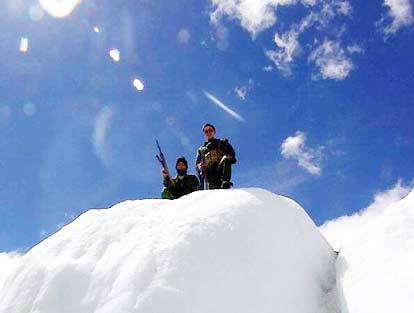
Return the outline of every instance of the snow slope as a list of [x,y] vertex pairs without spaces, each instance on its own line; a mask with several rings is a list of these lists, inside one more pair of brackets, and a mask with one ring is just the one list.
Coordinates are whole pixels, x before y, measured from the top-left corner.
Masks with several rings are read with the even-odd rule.
[[[337,276],[340,304],[342,313],[404,313],[413,312],[414,278],[414,190],[408,196],[385,209],[369,223],[355,229],[353,233],[344,241],[337,262]],[[340,227],[342,221],[338,221],[338,225]],[[336,226],[331,223],[331,227]]]
[[317,228],[302,208],[294,201],[260,189],[199,191],[178,200],[148,200],[126,201],[106,210],[90,210],[24,255],[0,291],[0,313],[167,313],[284,313],[335,312],[335,254]]
[[411,192],[412,188],[411,186],[404,186],[400,179],[392,188],[375,194],[373,201],[369,206],[349,216],[347,215],[326,222],[321,226],[319,228],[335,251],[340,250],[344,242],[351,238],[358,232],[369,224],[385,211],[388,207],[406,197]]
[[0,291],[5,281],[12,271],[16,270],[15,269],[18,265],[21,257],[19,254],[15,253],[0,253]]

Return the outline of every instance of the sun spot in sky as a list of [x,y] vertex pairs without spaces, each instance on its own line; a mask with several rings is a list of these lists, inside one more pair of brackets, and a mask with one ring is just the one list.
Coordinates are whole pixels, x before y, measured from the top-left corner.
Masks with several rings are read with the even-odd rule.
[[39,0],[39,2],[42,7],[47,13],[56,18],[63,18],[71,14],[72,12],[76,7],[78,5],[83,1],[81,0]]
[[180,139],[182,145],[185,146],[189,146],[190,144],[190,139],[186,136],[182,136]]
[[183,44],[187,44],[190,40],[191,39],[191,35],[189,31],[190,30],[185,29],[181,29],[178,33],[177,35],[177,39],[179,43]]
[[172,127],[173,126],[177,123],[177,122],[175,117],[171,115],[167,116],[167,118],[166,116],[165,121],[167,125]]
[[114,62],[119,62],[120,60],[120,51],[117,49],[113,49],[109,51],[109,54],[111,58],[112,58]]
[[39,21],[45,16],[44,11],[40,5],[34,5],[30,7],[29,12],[29,16],[32,21]]
[[28,102],[23,105],[23,113],[28,116],[32,116],[37,113],[37,108],[35,104],[31,102]]
[[93,29],[95,33],[99,33],[100,32],[100,28],[96,26],[94,27],[93,28]]
[[144,89],[144,85],[142,81],[140,79],[136,78],[133,81],[133,86],[139,91],[143,91]]
[[29,42],[28,38],[22,37],[20,40],[19,51],[23,53],[26,53],[28,51],[29,47]]

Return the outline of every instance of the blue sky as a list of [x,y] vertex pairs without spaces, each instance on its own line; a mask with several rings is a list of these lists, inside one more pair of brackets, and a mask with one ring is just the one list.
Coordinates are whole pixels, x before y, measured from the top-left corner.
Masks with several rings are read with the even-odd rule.
[[[208,121],[216,125],[219,137],[229,138],[239,155],[233,179],[236,187],[262,187],[293,198],[304,207],[317,224],[345,214],[350,214],[368,205],[378,191],[388,189],[399,181],[410,186],[414,174],[414,128],[412,120],[414,113],[414,32],[413,1],[380,0],[351,2],[334,0],[152,1],[97,1],[7,0],[1,2],[0,65],[0,251],[26,250],[89,208],[104,208],[123,200],[159,197],[161,185],[160,167],[155,158],[155,139],[159,140],[172,168],[176,157],[184,154],[192,163],[197,148],[203,141],[201,125]],[[137,90],[133,84],[135,78],[144,84],[144,90]],[[110,51],[119,51],[119,60],[110,56]]]

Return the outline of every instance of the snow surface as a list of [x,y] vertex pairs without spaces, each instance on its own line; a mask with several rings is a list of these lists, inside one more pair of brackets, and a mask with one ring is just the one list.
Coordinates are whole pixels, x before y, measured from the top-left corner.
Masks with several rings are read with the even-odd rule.
[[4,283],[12,271],[14,271],[17,266],[18,266],[21,256],[17,253],[0,253],[0,291]]
[[345,241],[353,237],[355,233],[357,233],[368,225],[386,210],[388,207],[402,199],[408,195],[412,189],[412,185],[405,186],[400,179],[392,188],[378,193],[374,197],[374,201],[369,206],[350,216],[343,216],[331,221],[326,222],[321,226],[319,228],[330,244],[336,251],[340,250]]
[[336,313],[335,266],[336,255],[318,229],[302,208],[296,202],[260,189],[199,191],[177,200],[148,200],[126,201],[106,210],[90,210],[35,247],[22,257],[0,291],[0,313],[9,313],[205,313]]
[[337,265],[337,280],[341,313],[404,313],[413,312],[414,276],[414,190],[407,197],[391,205],[362,228],[357,230],[345,240],[339,254]]
[[412,269],[414,262],[414,191],[409,192],[409,186],[402,186],[400,181],[391,189],[376,195],[373,203],[365,209],[351,216],[342,217],[324,224],[319,228],[334,248],[340,250],[337,262],[337,279],[339,304],[342,313],[391,312],[412,312],[412,297],[414,293],[414,273]]

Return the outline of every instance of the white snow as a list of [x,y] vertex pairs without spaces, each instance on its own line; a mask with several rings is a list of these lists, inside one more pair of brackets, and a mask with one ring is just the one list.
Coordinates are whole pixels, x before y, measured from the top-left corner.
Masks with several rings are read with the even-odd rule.
[[394,201],[406,194],[407,188],[397,184],[394,188],[377,195],[373,204],[359,214],[328,223],[321,228],[330,241],[341,246],[338,258],[319,230],[300,206],[292,200],[260,189],[240,189],[195,192],[178,200],[146,200],[126,201],[106,210],[90,210],[24,255],[0,253],[0,313],[212,313],[371,313],[411,313],[414,290],[414,190],[402,200]]
[[380,313],[405,313],[412,312],[414,289],[414,190],[408,196],[385,209],[369,223],[357,230],[344,241],[337,263],[337,279],[342,312],[349,313],[367,313],[371,312]]
[[387,209],[388,207],[402,199],[408,195],[412,189],[412,185],[404,185],[400,179],[396,184],[389,189],[376,193],[372,202],[369,206],[350,216],[343,216],[333,220],[326,222],[321,226],[319,227],[321,231],[327,239],[331,246],[337,251],[339,251],[344,243],[351,238],[362,229],[368,225]]
[[0,290],[11,272],[15,270],[15,269],[18,265],[21,257],[22,256],[15,252],[11,252],[13,253],[0,253]]
[[222,313],[336,313],[335,266],[336,255],[318,229],[302,208],[296,202],[260,189],[230,190],[206,191],[195,192],[178,200],[148,200],[126,201],[106,210],[91,210],[35,247],[22,257],[0,290],[0,313]]

